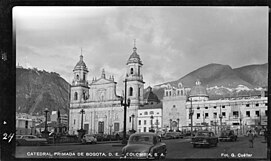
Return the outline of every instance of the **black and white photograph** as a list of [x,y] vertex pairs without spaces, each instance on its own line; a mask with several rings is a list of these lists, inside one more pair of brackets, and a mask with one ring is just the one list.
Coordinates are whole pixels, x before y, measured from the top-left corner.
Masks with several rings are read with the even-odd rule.
[[234,159],[255,159],[267,157],[268,83],[268,23],[269,8],[264,6],[224,6],[111,6],[16,6],[12,10],[14,46],[16,53],[16,113],[15,158],[63,158],[110,159],[193,159],[203,158]]

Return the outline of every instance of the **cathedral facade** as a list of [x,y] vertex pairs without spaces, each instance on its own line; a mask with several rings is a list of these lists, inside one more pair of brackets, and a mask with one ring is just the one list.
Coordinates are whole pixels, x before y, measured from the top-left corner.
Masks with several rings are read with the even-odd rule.
[[[116,132],[123,131],[124,119],[124,108],[121,104],[121,99],[125,96],[118,96],[116,93],[116,88],[117,82],[114,81],[114,77],[112,76],[107,77],[104,68],[99,79],[95,78],[90,82],[87,79],[89,72],[88,68],[83,60],[83,56],[81,54],[79,62],[74,66],[73,73],[74,77],[72,82],[70,96],[69,125],[69,134],[78,134],[77,130],[82,129],[86,130],[86,134],[113,134]],[[130,126],[131,128],[132,122],[130,117],[133,116],[133,121],[137,122],[138,114],[138,110],[140,106],[143,106],[143,95],[144,83],[141,70],[143,65],[141,59],[137,53],[137,49],[135,46],[126,64],[126,73],[125,80],[127,83],[126,92],[127,99],[130,99],[130,106],[127,110],[126,125],[128,131]],[[136,123],[134,128],[137,129],[137,125]]]

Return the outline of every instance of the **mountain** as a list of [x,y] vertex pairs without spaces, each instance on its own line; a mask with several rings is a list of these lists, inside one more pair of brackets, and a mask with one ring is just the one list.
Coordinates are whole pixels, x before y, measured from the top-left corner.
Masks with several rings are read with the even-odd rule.
[[238,73],[239,77],[251,84],[255,86],[267,86],[268,82],[268,64],[266,63],[267,64],[257,65],[251,65],[238,68],[237,68],[233,70],[237,72],[235,73]]
[[169,84],[173,86],[177,87],[178,83],[182,82],[183,86],[190,88],[195,85],[196,80],[200,80],[203,86],[206,86],[208,93],[211,98],[228,97],[232,97],[238,95],[249,95],[258,94],[260,87],[266,87],[268,79],[268,64],[255,65],[251,65],[245,66],[238,68],[232,69],[229,65],[213,64],[209,64],[189,73],[186,75],[175,81],[168,82],[160,84],[155,86],[153,91],[158,95],[159,99],[162,99],[163,93],[161,89],[163,85]]
[[68,113],[69,103],[69,94],[70,84],[60,77],[59,74],[53,72],[41,71],[36,69],[32,69],[16,68],[16,110],[17,112],[33,114],[34,115],[39,115],[44,114],[44,109],[47,108],[51,111],[59,109],[61,113]]

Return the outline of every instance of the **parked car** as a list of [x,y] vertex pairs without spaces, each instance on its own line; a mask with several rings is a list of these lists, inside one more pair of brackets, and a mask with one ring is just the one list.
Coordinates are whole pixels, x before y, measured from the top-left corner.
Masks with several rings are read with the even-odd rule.
[[88,144],[86,143],[96,144],[97,142],[97,140],[95,136],[90,134],[85,134],[82,138],[81,140],[82,144]]
[[174,134],[175,134],[177,138],[183,138],[185,136],[180,132],[174,132]]
[[131,135],[126,146],[122,148],[122,155],[121,159],[161,159],[159,158],[163,159],[166,157],[167,151],[166,144],[162,142],[161,143],[161,139],[157,134],[153,133],[148,132],[144,133],[136,133]]
[[22,145],[23,146],[30,146],[28,145],[32,146],[35,145],[37,146],[44,145],[48,144],[47,140],[44,138],[38,138],[37,136],[33,135],[16,135],[16,145],[18,146]]
[[178,138],[177,133],[172,132],[168,132],[166,133],[161,137],[164,139],[177,139]]
[[233,130],[224,130],[223,132],[222,130],[220,137],[219,136],[219,141],[237,141],[237,136],[234,132]]
[[193,147],[196,147],[197,145],[202,146],[206,146],[211,147],[209,146],[214,146],[216,147],[218,143],[218,137],[215,136],[213,132],[209,131],[198,131],[195,136],[195,137],[192,138],[191,144],[193,144]]
[[[115,132],[115,138],[118,140],[122,140],[123,138],[123,134],[124,136],[123,131],[117,131],[119,132]],[[128,140],[131,134],[128,130],[126,133],[126,139]]]

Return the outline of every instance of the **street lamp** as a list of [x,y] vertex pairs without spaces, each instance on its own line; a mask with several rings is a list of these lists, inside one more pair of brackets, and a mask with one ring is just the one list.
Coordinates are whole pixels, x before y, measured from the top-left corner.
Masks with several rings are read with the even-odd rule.
[[132,128],[131,132],[134,133],[135,133],[134,126],[134,121],[135,115],[133,114],[131,115],[132,119]]
[[154,132],[153,127],[153,118],[154,118],[152,114],[150,118],[151,120],[151,128],[150,132]]
[[222,119],[221,108],[221,104],[220,107],[220,112],[219,116],[220,122],[220,132],[222,132]]
[[159,122],[158,124],[158,119],[156,119],[156,132],[158,132],[158,126]]
[[83,114],[85,114],[85,112],[82,108],[80,112],[81,114],[81,129],[79,130],[83,130]]
[[125,79],[125,89],[124,100],[124,104],[123,101],[123,97],[121,97],[121,106],[124,106],[124,122],[123,133],[123,137],[122,144],[127,144],[126,131],[126,119],[127,107],[131,106],[130,105],[130,100],[128,97],[128,101],[126,97],[127,89],[127,79]]
[[31,132],[30,135],[32,135],[32,132],[34,127],[33,126],[29,127],[31,128]]
[[170,132],[172,129],[172,119],[168,120],[170,121]]
[[47,122],[47,113],[49,112],[48,108],[45,108],[44,113],[45,111],[45,130],[43,131],[47,132],[48,131],[47,127],[48,129]]
[[77,130],[79,135],[79,138],[77,139],[81,139],[84,135],[86,131],[86,130],[83,129],[83,114],[85,114],[85,113],[84,109],[81,109],[79,113],[81,113],[81,129]]
[[110,130],[110,142],[111,140],[112,127],[114,125],[110,124],[109,126]]
[[191,106],[189,111],[189,115],[191,119],[191,137],[193,137],[193,118],[194,110],[192,108],[192,97],[190,101],[191,101]]
[[[44,128],[44,131],[41,132],[42,133],[42,135],[44,138],[48,138],[49,135],[49,131],[48,131],[48,125],[47,125],[47,115],[49,111],[48,108],[45,108],[44,112],[45,112],[45,128]],[[31,130],[32,130],[32,129]],[[32,131],[31,131],[32,132]]]

